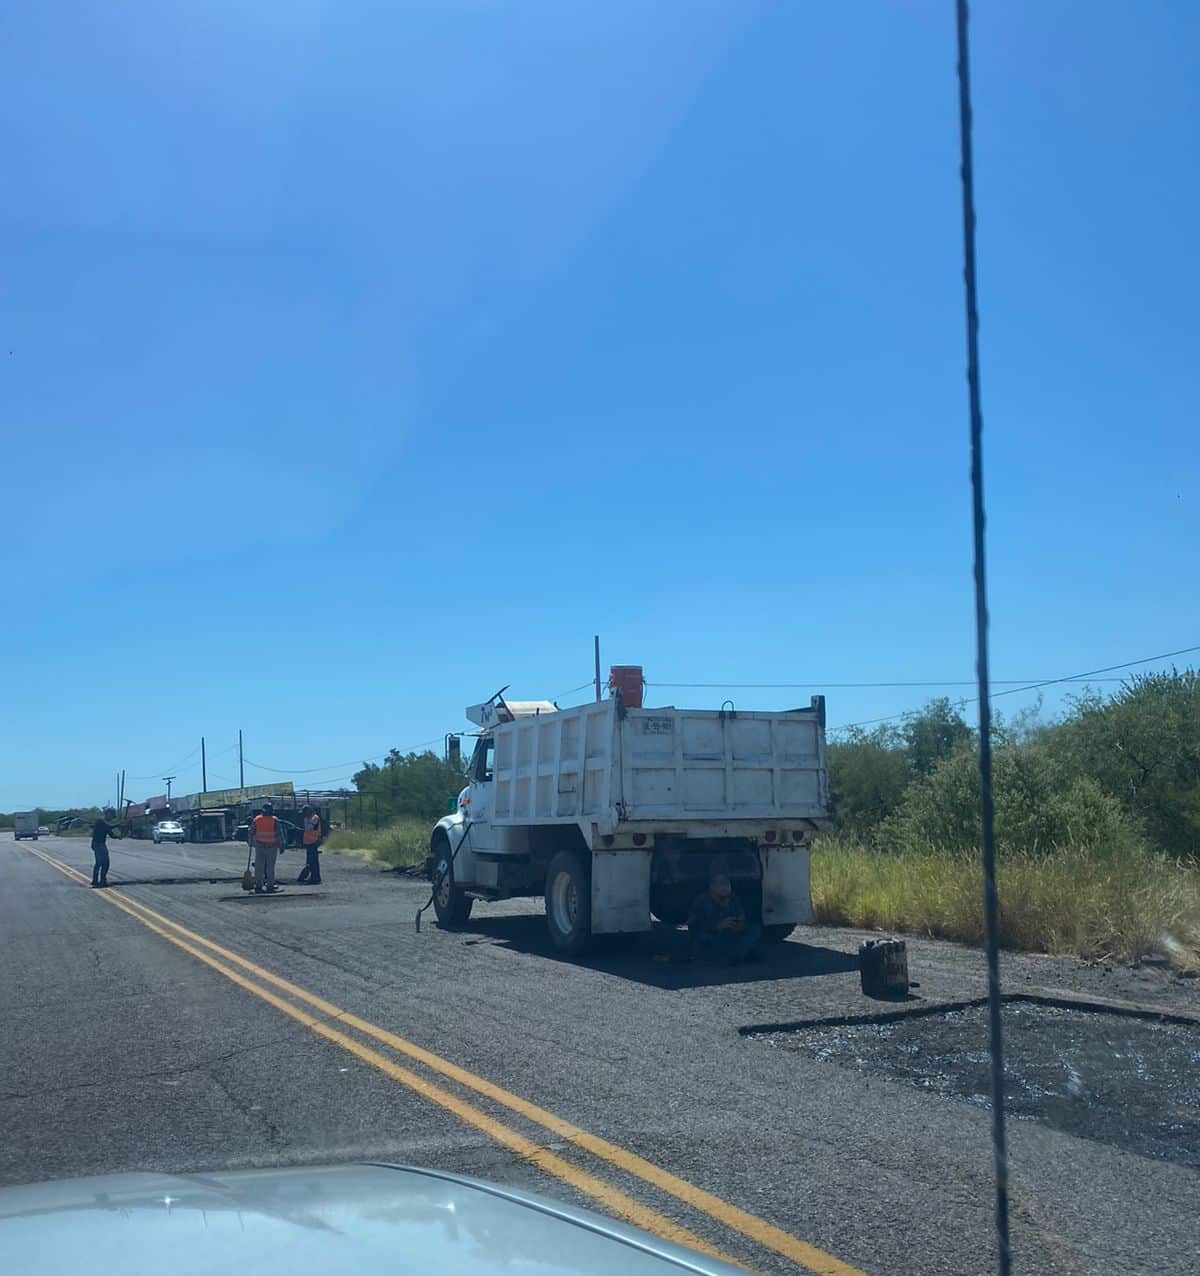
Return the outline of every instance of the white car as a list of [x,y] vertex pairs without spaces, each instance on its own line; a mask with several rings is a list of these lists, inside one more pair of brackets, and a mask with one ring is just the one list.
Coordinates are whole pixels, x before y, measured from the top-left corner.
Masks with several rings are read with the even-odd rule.
[[179,843],[183,843],[185,839],[184,831],[181,825],[175,821],[168,820],[155,823],[152,832],[152,840],[156,844],[166,841],[173,841]]

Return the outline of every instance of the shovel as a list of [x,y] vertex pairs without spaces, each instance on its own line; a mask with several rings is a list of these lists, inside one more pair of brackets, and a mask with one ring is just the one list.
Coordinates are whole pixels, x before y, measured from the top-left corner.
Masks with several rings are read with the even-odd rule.
[[253,852],[252,846],[248,846],[247,866],[242,876],[241,885],[243,890],[248,892],[253,890],[255,885],[254,878],[250,865]]

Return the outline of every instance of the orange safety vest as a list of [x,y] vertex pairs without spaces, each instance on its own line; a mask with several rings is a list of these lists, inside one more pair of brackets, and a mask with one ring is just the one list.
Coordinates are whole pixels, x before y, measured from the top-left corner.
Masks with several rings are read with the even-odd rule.
[[319,815],[314,814],[307,819],[302,836],[303,844],[307,846],[315,844],[319,841],[321,834],[321,823]]
[[277,839],[276,835],[277,819],[272,815],[258,814],[253,821],[253,836],[255,841],[264,845],[274,845]]

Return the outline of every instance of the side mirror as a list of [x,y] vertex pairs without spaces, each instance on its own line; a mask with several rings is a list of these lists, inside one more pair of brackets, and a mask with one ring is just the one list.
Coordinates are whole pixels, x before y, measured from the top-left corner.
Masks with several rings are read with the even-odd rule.
[[458,808],[458,802],[456,797],[452,797],[447,800],[447,805],[446,809],[448,814],[455,814]]

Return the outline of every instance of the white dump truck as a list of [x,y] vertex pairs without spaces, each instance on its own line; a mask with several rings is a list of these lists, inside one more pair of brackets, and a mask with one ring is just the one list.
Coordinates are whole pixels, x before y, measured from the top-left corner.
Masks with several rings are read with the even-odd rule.
[[823,697],[814,697],[809,708],[775,712],[626,707],[620,696],[561,710],[548,701],[514,702],[499,696],[466,712],[481,729],[456,811],[439,821],[432,833],[428,865],[434,885],[433,901],[440,926],[459,927],[468,920],[474,901],[544,895],[549,933],[558,951],[579,955],[594,936],[647,931],[654,918],[679,925],[714,871],[728,875],[748,912],[759,914],[767,939],[778,940],[812,918],[809,867],[811,837],[830,821]]

